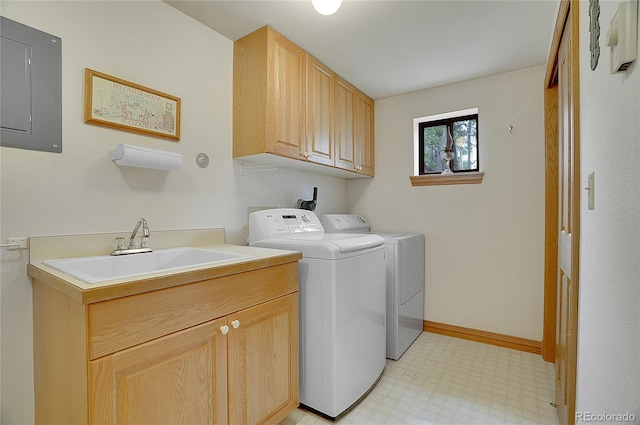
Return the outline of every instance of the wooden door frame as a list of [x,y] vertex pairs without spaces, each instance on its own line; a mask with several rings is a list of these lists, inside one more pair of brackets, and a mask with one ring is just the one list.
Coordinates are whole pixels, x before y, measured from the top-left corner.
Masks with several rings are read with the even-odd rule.
[[[580,203],[581,191],[580,174],[579,67],[580,60],[579,41],[579,0],[561,0],[557,18],[544,81],[545,147],[545,257],[544,284],[544,314],[542,352],[543,359],[550,362],[555,362],[556,354],[556,325],[558,261],[558,226],[559,190],[558,184],[559,170],[558,101],[559,93],[557,83],[558,69],[558,53],[566,23],[570,22],[572,27],[571,68],[573,120],[571,129],[574,142],[572,180],[572,207],[571,211],[573,224],[571,252],[572,258],[571,275],[575,290],[579,290]],[[576,367],[575,361],[569,371],[568,384],[573,390],[568,401],[568,424],[575,423],[575,401]],[[577,341],[577,323],[576,328],[571,330]]]
[[574,151],[575,159],[573,173],[573,207],[572,211],[574,226],[572,230],[572,278],[577,285],[579,273],[580,191],[580,172],[579,91],[579,18],[578,14],[579,0],[561,0],[552,41],[544,82],[545,146],[545,259],[544,282],[544,305],[542,353],[543,359],[552,363],[555,359],[556,313],[557,294],[558,246],[557,240],[558,234],[558,154],[559,145],[558,134],[558,113],[557,60],[560,43],[567,19],[571,21],[574,33],[572,47],[572,72],[574,120],[572,129],[575,147]]

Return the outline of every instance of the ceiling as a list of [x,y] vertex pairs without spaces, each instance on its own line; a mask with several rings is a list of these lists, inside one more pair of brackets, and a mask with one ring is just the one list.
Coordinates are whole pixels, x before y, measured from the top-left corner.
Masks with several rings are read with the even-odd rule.
[[240,0],[225,1],[215,0],[163,0],[167,3],[233,41],[267,24],[314,56],[375,100],[419,90],[515,70],[546,63],[560,0],[407,0],[344,0],[340,9],[332,16],[319,15],[313,8],[310,0],[273,1],[269,0],[250,1]]

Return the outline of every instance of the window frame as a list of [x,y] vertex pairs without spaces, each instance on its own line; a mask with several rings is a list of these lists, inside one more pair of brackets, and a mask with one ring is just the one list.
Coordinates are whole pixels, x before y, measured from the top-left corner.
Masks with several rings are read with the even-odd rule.
[[[441,126],[445,126],[447,130],[453,137],[454,133],[454,123],[461,121],[466,121],[475,120],[476,126],[476,153],[475,157],[476,163],[476,167],[472,169],[455,169],[455,161],[452,161],[451,170],[454,173],[480,172],[480,166],[479,143],[480,142],[479,133],[479,115],[477,112],[473,114],[463,115],[458,115],[451,117],[440,119],[419,122],[418,125],[418,171],[418,175],[436,175],[441,173],[440,171],[426,172],[424,170],[425,161],[424,160],[424,132],[425,128]],[[453,150],[455,156],[456,147],[454,142]]]
[[[409,176],[412,186],[432,186],[449,185],[472,184],[478,184],[482,183],[484,176],[484,171],[481,171],[479,161],[478,163],[479,171],[468,171],[449,174],[430,173],[428,174],[420,174],[419,157],[425,154],[420,151],[419,134],[419,124],[425,122],[430,122],[470,115],[478,115],[477,122],[479,126],[479,108],[468,109],[421,117],[413,119],[413,124],[414,142],[413,151],[414,166],[413,175]],[[479,147],[478,149],[478,158],[479,156]]]

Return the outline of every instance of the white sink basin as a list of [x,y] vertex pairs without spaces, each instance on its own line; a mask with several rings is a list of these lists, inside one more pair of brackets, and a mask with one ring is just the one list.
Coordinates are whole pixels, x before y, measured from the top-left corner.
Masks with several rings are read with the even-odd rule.
[[171,271],[191,267],[252,258],[249,256],[207,249],[184,247],[179,248],[161,249],[146,253],[115,256],[108,255],[88,257],[83,257],[42,261],[42,263],[72,276],[87,283],[97,283],[110,280],[127,278],[151,273]]

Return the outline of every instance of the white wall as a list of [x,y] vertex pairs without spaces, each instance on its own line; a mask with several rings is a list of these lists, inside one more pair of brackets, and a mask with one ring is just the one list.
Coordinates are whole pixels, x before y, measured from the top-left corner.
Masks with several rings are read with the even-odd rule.
[[[375,104],[376,160],[376,179],[348,182],[349,211],[366,215],[378,231],[407,231],[424,233],[426,238],[426,265],[425,316],[426,320],[537,340],[542,340],[544,221],[544,135],[542,90],[544,66],[532,68],[379,100]],[[471,185],[411,187],[409,177],[413,171],[413,118],[479,107],[480,169],[485,172],[483,184]],[[514,125],[513,133],[509,134],[508,125]]]
[[[2,0],[0,12],[6,17],[62,37],[63,67],[63,154],[55,154],[0,147],[0,242],[8,237],[122,231],[127,233],[139,217],[146,217],[152,230],[224,226],[228,243],[245,243],[247,212],[253,206],[293,206],[298,198],[310,198],[312,186],[319,186],[319,212],[359,212],[369,217],[377,230],[420,231],[427,236],[425,319],[539,340],[542,336],[544,201],[544,161],[542,85],[544,66],[376,101],[376,179],[348,181],[311,173],[284,170],[240,176],[231,157],[232,42],[160,2],[27,2]],[[640,284],[639,171],[640,72],[636,63],[627,74],[611,76],[607,72],[608,51],[601,35],[602,59],[596,72],[588,70],[588,2],[581,3],[581,60],[582,170],[584,182],[589,171],[596,171],[596,211],[588,211],[583,198],[578,389],[578,410],[618,412],[640,411]],[[26,424],[33,423],[33,394],[31,285],[26,274],[27,253],[0,250],[0,423]],[[412,172],[412,118],[476,106],[480,108],[481,166],[486,174],[482,185],[411,188],[408,177]],[[179,143],[83,124],[84,68],[87,67],[164,91],[182,98],[182,137]],[[175,151],[185,156],[185,166],[181,171],[163,172],[118,168],[109,161],[109,153],[119,142]],[[617,2],[601,1],[603,35]],[[212,164],[204,170],[195,166],[195,155],[207,152]]]
[[581,209],[581,223],[577,395],[577,412],[620,414],[629,413],[636,415],[635,423],[640,423],[640,188],[640,65],[637,60],[626,73],[611,75],[609,69],[610,51],[606,44],[606,34],[610,27],[609,23],[617,8],[619,1],[600,1],[601,53],[599,64],[594,72],[590,70],[588,2],[580,2],[580,119],[581,141],[581,180],[586,183],[589,172],[595,172],[595,211],[587,210],[586,192],[582,192]]
[[[318,174],[284,170],[240,176],[232,157],[232,42],[160,1],[16,2],[2,0],[1,13],[6,17],[62,38],[63,154],[46,153],[4,147],[0,148],[1,219],[0,240],[4,243],[7,237],[130,231],[139,217],[148,219],[153,244],[153,230],[216,227],[225,227],[227,243],[245,244],[247,235],[247,212],[254,206],[294,206],[298,198],[311,199],[313,185],[319,188],[319,211],[346,210],[346,180]],[[33,366],[31,286],[26,273],[28,252],[1,250],[1,329],[0,422],[10,424],[33,424]],[[182,101],[181,139],[178,143],[83,123],[84,68],[90,68],[180,97]],[[183,170],[167,172],[116,167],[108,158],[118,142],[179,152],[185,159]],[[212,162],[207,169],[199,169],[194,161],[199,152],[206,152]]]

